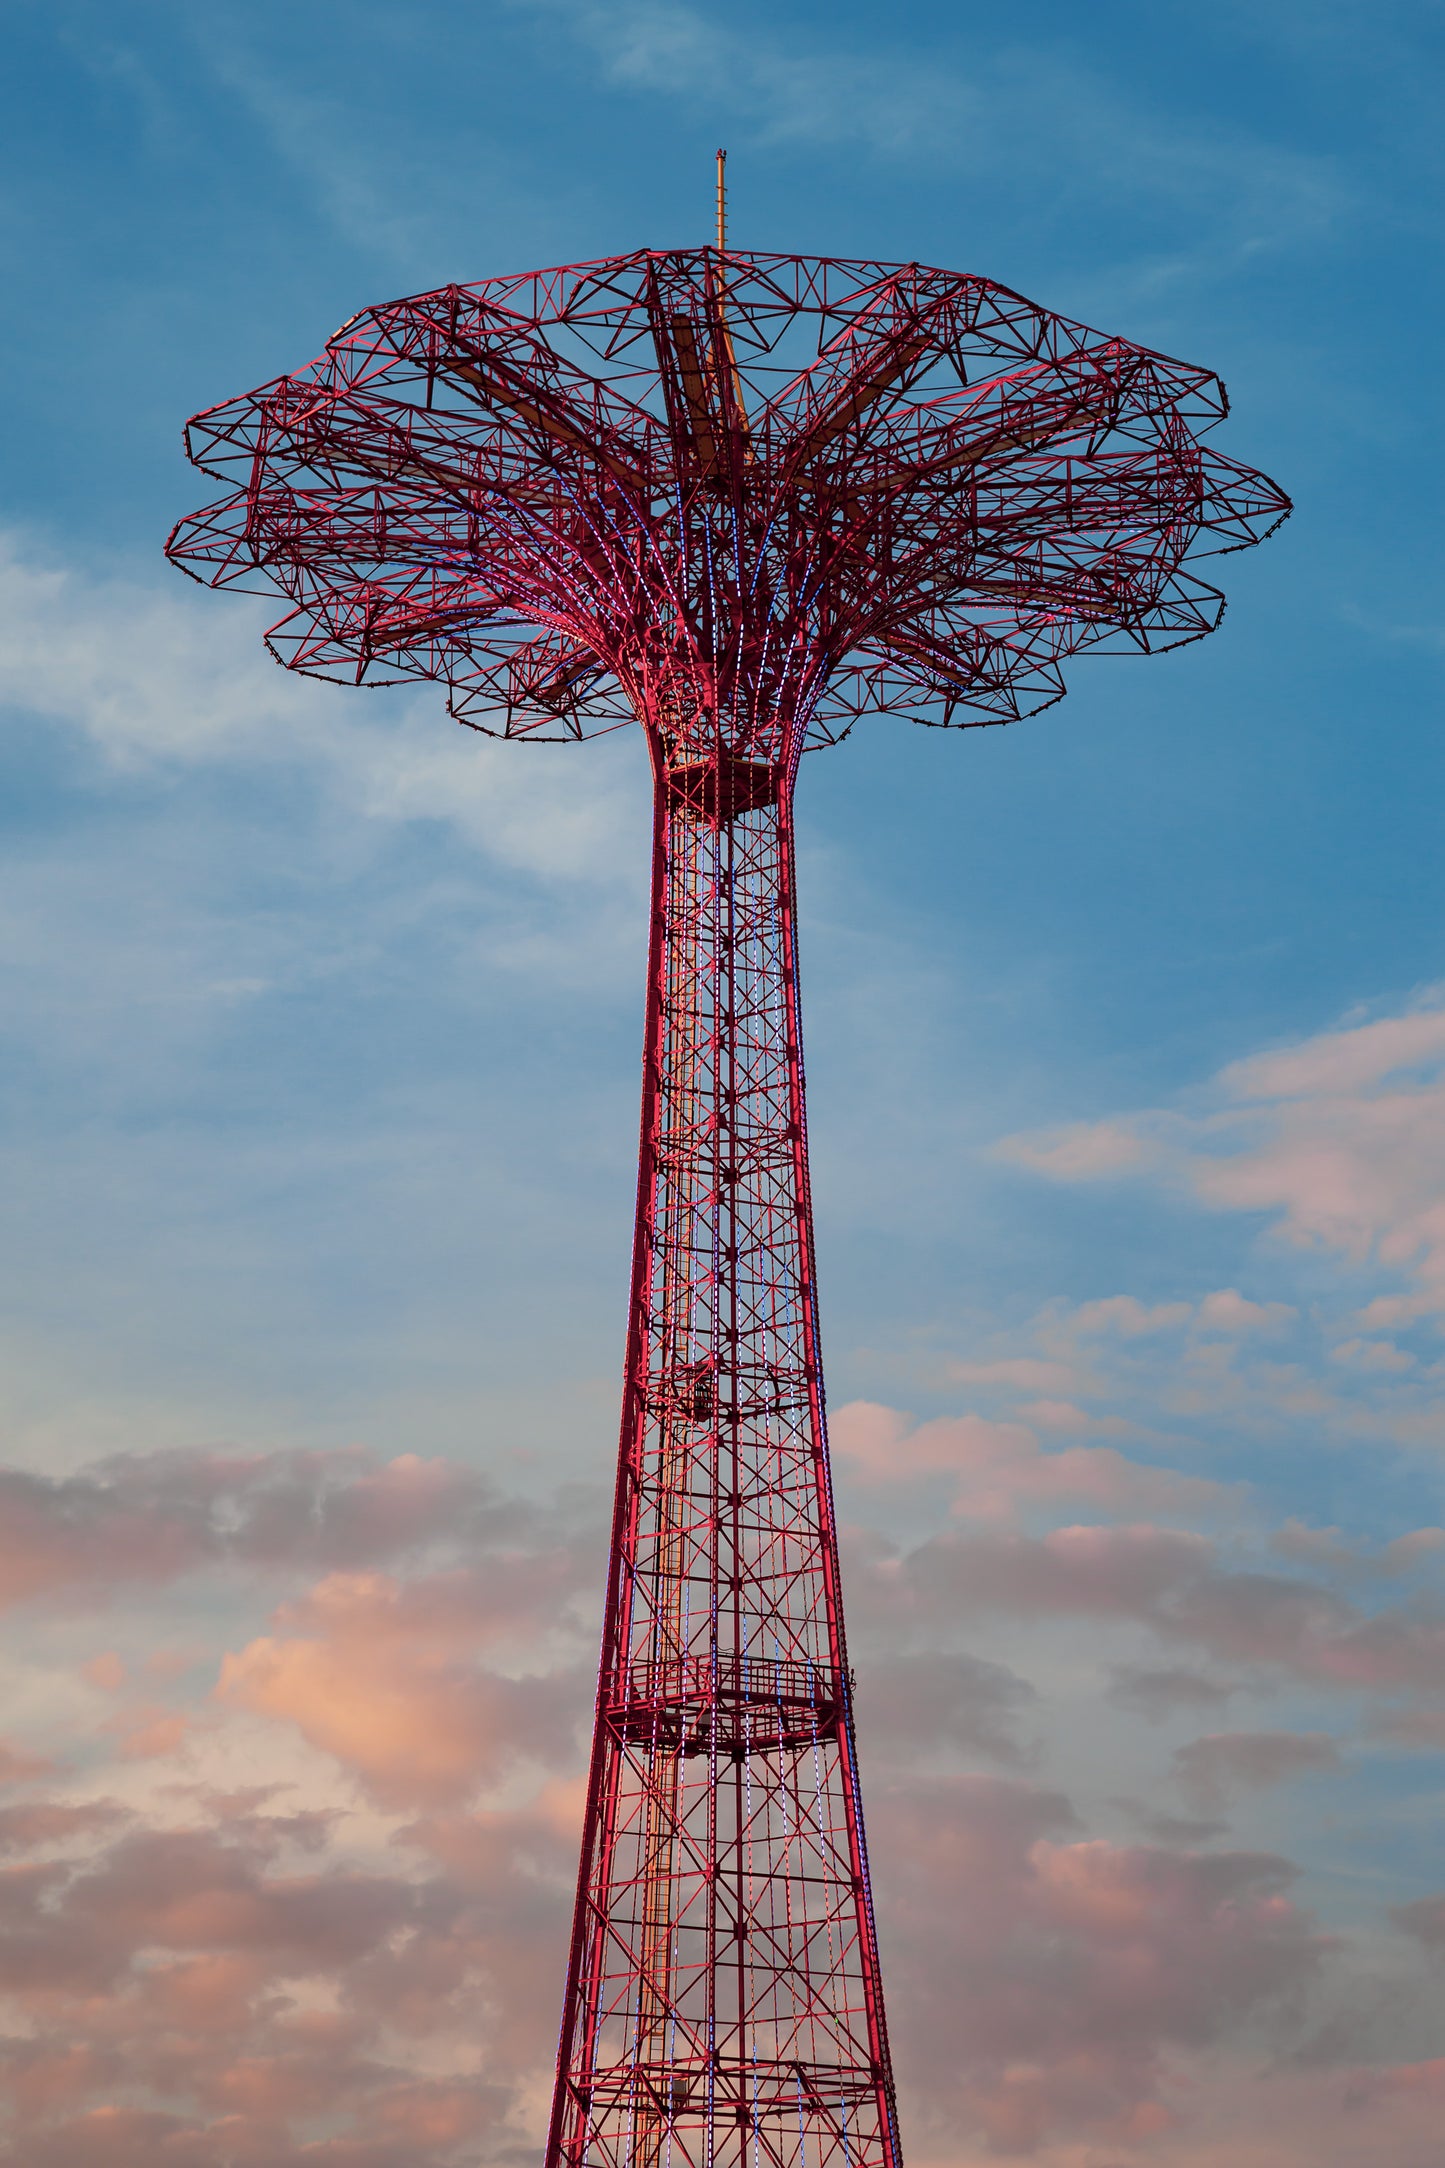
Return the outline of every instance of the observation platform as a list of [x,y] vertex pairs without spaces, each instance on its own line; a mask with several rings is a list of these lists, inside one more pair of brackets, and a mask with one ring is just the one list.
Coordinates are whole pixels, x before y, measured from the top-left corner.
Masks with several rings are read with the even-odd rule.
[[604,1700],[603,1719],[620,1742],[695,1756],[712,1752],[740,1759],[744,1754],[803,1748],[835,1737],[847,1703],[848,1683],[831,1670],[800,1661],[768,1659],[725,1653],[716,1656],[696,1655],[631,1665]]
[[610,2114],[651,2112],[671,2122],[726,2121],[746,2126],[769,2118],[797,2118],[800,2104],[811,2112],[833,2117],[875,2098],[882,2074],[867,2064],[843,2065],[791,2059],[750,2058],[743,2063],[719,2054],[710,2072],[706,2063],[633,2061],[594,2070],[590,2084],[573,2088],[579,2104],[599,2124]]
[[778,803],[783,774],[778,764],[748,760],[726,752],[717,760],[679,765],[667,770],[667,797],[672,808],[686,817],[712,827],[724,827],[741,815]]

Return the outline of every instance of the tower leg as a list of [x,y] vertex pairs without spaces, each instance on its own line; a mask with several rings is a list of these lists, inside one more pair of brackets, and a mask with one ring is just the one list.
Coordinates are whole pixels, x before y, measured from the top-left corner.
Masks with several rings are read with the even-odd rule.
[[796,962],[791,776],[759,768],[741,789],[734,769],[707,763],[660,773],[656,817],[640,1174],[621,1448],[594,1741],[547,2168],[833,2168],[896,2168],[899,2155],[858,1785],[819,1359]]

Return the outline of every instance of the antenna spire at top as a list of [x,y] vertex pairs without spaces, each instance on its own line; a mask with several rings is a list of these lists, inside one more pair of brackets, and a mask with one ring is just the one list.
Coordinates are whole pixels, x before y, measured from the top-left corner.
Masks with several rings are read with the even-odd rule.
[[726,191],[725,172],[727,153],[726,148],[719,148],[716,153],[716,245],[720,254],[726,251]]

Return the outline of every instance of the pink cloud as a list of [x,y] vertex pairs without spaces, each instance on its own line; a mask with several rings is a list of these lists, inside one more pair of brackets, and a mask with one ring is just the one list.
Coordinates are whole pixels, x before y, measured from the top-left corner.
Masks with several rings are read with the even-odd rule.
[[1176,1749],[1172,1758],[1175,1780],[1191,1803],[1204,1812],[1217,1812],[1227,1806],[1237,1790],[1273,1787],[1301,1775],[1339,1768],[1341,1759],[1337,1743],[1329,1734],[1276,1731],[1211,1733]]
[[1171,1665],[1155,1666],[1133,1664],[1113,1667],[1108,1697],[1119,1705],[1134,1710],[1152,1722],[1160,1722],[1184,1709],[1221,1708],[1239,1689],[1237,1682],[1217,1680],[1194,1670]]
[[1284,1302],[1257,1303],[1243,1296],[1236,1288],[1225,1288],[1209,1292],[1196,1303],[1179,1301],[1146,1306],[1133,1297],[1122,1295],[1086,1302],[1057,1320],[1054,1330],[1070,1338],[1093,1338],[1107,1335],[1127,1341],[1173,1331],[1190,1330],[1197,1334],[1264,1335],[1279,1333],[1299,1316],[1295,1307]]
[[1445,1752],[1445,1706],[1438,1704],[1432,1707],[1393,1710],[1372,1727],[1376,1735],[1409,1748],[1421,1749],[1427,1752]]
[[1060,1527],[1041,1537],[1011,1531],[947,1530],[900,1557],[876,1550],[855,1568],[849,1587],[882,1618],[911,1621],[915,1630],[937,1631],[977,1614],[1129,1620],[1170,1641],[1191,1644],[1216,1661],[1270,1666],[1295,1676],[1345,1689],[1436,1691],[1445,1664],[1445,1617],[1412,1608],[1365,1613],[1339,1593],[1309,1580],[1226,1568],[1208,1538],[1183,1530],[1142,1525]]
[[477,1663],[476,1648],[501,1624],[509,1624],[521,1590],[498,1591],[484,1578],[458,1571],[407,1585],[376,1573],[330,1575],[302,1602],[282,1607],[278,1634],[262,1637],[224,1660],[218,1690],[222,1701],[294,1724],[310,1742],[348,1766],[386,1806],[457,1803],[525,1755],[552,1762],[575,1751],[575,1724],[584,1712],[584,1697],[570,1678],[508,1678]]
[[38,1801],[0,1806],[0,1854],[10,1855],[73,1845],[77,1839],[91,1836],[130,1819],[126,1810],[110,1800],[86,1802]]
[[1196,1330],[1213,1331],[1234,1335],[1275,1333],[1289,1325],[1299,1314],[1293,1306],[1282,1302],[1258,1303],[1245,1298],[1234,1288],[1213,1291],[1202,1299],[1195,1313]]
[[1434,1525],[1409,1531],[1386,1545],[1381,1555],[1386,1571],[1404,1573],[1429,1560],[1445,1547],[1445,1530]]
[[1228,1209],[1276,1212],[1278,1230],[1299,1244],[1333,1249],[1358,1260],[1375,1255],[1384,1264],[1418,1267],[1433,1284],[1445,1269],[1445,1087],[1367,1097],[1294,1102],[1276,1110],[1266,1140],[1254,1148],[1194,1157],[1188,1171],[1197,1195],[1207,1204]]
[[91,1604],[128,1584],[152,1585],[228,1561],[270,1569],[345,1568],[397,1559],[439,1543],[467,1543],[491,1551],[517,1545],[536,1551],[535,1512],[500,1496],[486,1477],[455,1463],[406,1455],[382,1465],[361,1450],[248,1455],[179,1450],[112,1459],[63,1478],[0,1469],[0,1605],[57,1595]]
[[194,1729],[193,1719],[185,1713],[153,1707],[130,1710],[111,1726],[120,1733],[122,1758],[134,1761],[161,1759],[171,1756],[182,1748]]
[[1018,1533],[944,1532],[908,1554],[884,1584],[931,1622],[992,1610],[1028,1616],[1058,1615],[1169,1621],[1185,1596],[1210,1578],[1214,1552],[1204,1536],[1146,1525],[1118,1527],[1068,1526],[1038,1538]]
[[1000,1385],[1031,1393],[1067,1393],[1080,1388],[1081,1373],[1075,1364],[1034,1356],[1023,1356],[984,1361],[951,1361],[946,1368],[950,1382],[963,1384]]
[[1433,1950],[1445,1950],[1445,1893],[1416,1900],[1393,1909],[1391,1915],[1396,1925]]
[[[232,1831],[134,1829],[87,1864],[23,1864],[0,1876],[0,1975],[6,1995],[52,2026],[68,2011],[68,2031],[98,2047],[138,2023],[148,2034],[150,2001],[167,1987],[165,1959],[179,1957],[204,1966],[226,1958],[243,1960],[228,1971],[233,2016],[266,1984],[324,1975],[355,1962],[414,1917],[415,1899],[405,1882],[335,1868],[303,1874],[274,1871],[265,1824],[253,1821]],[[156,2035],[157,2053],[168,2055],[163,2031]]]
[[1008,1137],[996,1147],[998,1156],[1063,1181],[1091,1180],[1142,1170],[1154,1162],[1155,1150],[1150,1140],[1126,1123],[1076,1123],[1028,1137]]
[[1445,1008],[1435,1007],[1345,1030],[1321,1034],[1291,1049],[1257,1055],[1230,1065],[1221,1072],[1220,1083],[1235,1097],[1245,1099],[1328,1097],[1359,1091],[1403,1070],[1445,1061]]
[[72,1948],[103,1982],[132,1949],[250,1951],[264,1957],[273,1975],[292,1977],[317,1973],[354,1960],[404,1921],[412,1908],[410,1894],[392,1879],[339,1872],[276,1874],[266,1864],[273,1847],[262,1824],[228,1837],[203,1830],[144,1831],[122,1839],[107,1856],[68,1885],[64,1914],[84,1935]]
[[389,2137],[395,2137],[410,2147],[449,2148],[481,2136],[497,2119],[499,2089],[455,2082],[415,2082],[395,2087],[378,2098],[371,2111],[377,2127]]
[[1417,1275],[1425,1300],[1397,1318],[1445,1306],[1445,1009],[1438,1006],[1315,1037],[1292,1049],[1254,1056],[1226,1067],[1213,1082],[1225,1109],[1200,1121],[1148,1111],[1033,1139],[1015,1136],[999,1147],[1003,1155],[1055,1179],[1071,1181],[1125,1172],[1153,1172],[1190,1187],[1201,1202],[1215,1209],[1273,1214],[1276,1231],[1289,1240]]
[[1332,1570],[1350,1570],[1359,1563],[1359,1553],[1346,1543],[1338,1527],[1316,1528],[1291,1517],[1271,1536],[1271,1548],[1280,1556]]
[[[425,1817],[397,1833],[406,1850],[430,1869],[421,1878],[291,1865],[288,1819],[240,1811],[216,1828],[125,1832],[93,1861],[6,1895],[0,1910],[0,1966],[39,2030],[0,2047],[15,2129],[5,2168],[136,2168],[180,2161],[187,2168],[452,2168],[536,2143],[521,2115],[519,2087],[543,2091],[554,2031],[578,1801],[573,1790],[526,1811]],[[1018,2152],[1078,2141],[1130,2146],[1175,2130],[1189,2103],[1173,2072],[1179,2052],[1215,2043],[1309,1979],[1329,1951],[1291,1900],[1283,1862],[1241,1853],[1210,1861],[1083,1840],[1059,1795],[1019,1782],[937,1778],[879,1794],[876,1825],[891,1867],[880,1879],[911,2133]],[[425,2042],[429,2074],[406,2069],[410,2037]],[[332,1991],[319,2003],[299,1991],[310,1981]]]
[[[231,1490],[269,1575],[274,1557],[316,1582],[236,1635],[214,1703],[119,1709],[76,1685],[80,1628],[56,1612],[25,1621],[40,1663],[53,1635],[59,1676],[93,1733],[75,1745],[88,1774],[112,1721],[190,1720],[187,1765],[108,1765],[127,1803],[22,1794],[0,1816],[0,1977],[13,1998],[0,2029],[0,2087],[14,2117],[2,2168],[459,2168],[535,2154],[555,2032],[580,1816],[579,1754],[593,1649],[572,1620],[579,1575],[568,1516],[489,1502],[466,1527],[480,1555],[462,1568],[439,1536],[388,1559],[311,1560],[246,1518],[265,1477]],[[1428,2097],[1424,2078],[1358,2075],[1364,2019],[1341,2020],[1320,2072],[1268,2088],[1254,2074],[1298,2045],[1294,2014],[1319,1975],[1351,2014],[1350,1959],[1312,1925],[1282,1860],[1250,1849],[1194,1856],[1219,1830],[1134,1803],[1157,1843],[1105,1843],[1080,1823],[1062,1792],[1019,1775],[1035,1765],[1020,1736],[1050,1705],[1009,1670],[953,1646],[978,1617],[1059,1621],[1067,1691],[1076,1696],[1080,1619],[1154,1634],[1159,1661],[1120,1665],[1117,1690],[1130,1709],[1211,1709],[1233,1690],[1232,1662],[1317,1679],[1423,1680],[1440,1658],[1423,1608],[1371,1615],[1306,1577],[1238,1572],[1238,1550],[1144,1520],[1026,1535],[1004,1515],[946,1527],[908,1553],[862,1538],[847,1582],[858,1636],[860,1726],[905,2120],[913,2158],[951,2168],[995,2154],[1032,2154],[1044,2168],[1322,2168],[1417,2168]],[[864,1409],[859,1475],[900,1453],[918,1476],[1031,1512],[1089,1481],[1100,1517],[1139,1472],[1120,1456],[1046,1452],[1026,1425],[922,1424]],[[213,1591],[236,1592],[228,1506],[205,1541],[184,1631],[202,1635]],[[1424,1966],[1434,1919],[1422,1909],[1396,1941],[1401,1962]],[[365,1803],[296,1747],[298,1733],[359,1778]],[[1244,2091],[1260,2103],[1258,2129],[1239,2131],[1218,2119]],[[352,1523],[306,1542],[364,1550],[382,1539]],[[122,1644],[132,1683],[153,1675],[138,1632]],[[55,1773],[17,1749],[10,1774],[33,1787]],[[1014,1772],[993,1780],[953,1773],[977,1755]]]
[[1289,1896],[1290,1869],[1278,1858],[1238,1853],[1206,1857],[1072,1838],[1067,1807],[1056,1795],[1001,1780],[957,1779],[890,1794],[882,1812],[881,1928],[891,1951],[907,1951],[894,2015],[899,2051],[924,2149],[977,2132],[998,2152],[1032,2152],[1053,2139],[1131,2144],[1173,2126],[1184,2103],[1171,2097],[1170,2054],[1223,2040],[1313,1979],[1329,1949]]
[[28,1783],[51,1773],[55,1765],[48,1757],[39,1756],[16,1747],[4,1740],[0,1740],[0,1786]]
[[1331,1360],[1340,1364],[1348,1364],[1362,1370],[1397,1373],[1407,1371],[1416,1365],[1416,1356],[1384,1340],[1369,1340],[1353,1337],[1337,1344],[1331,1351]]
[[838,1410],[831,1423],[834,1452],[859,1478],[872,1483],[896,1483],[941,1476],[951,1481],[955,1516],[973,1521],[1008,1522],[1029,1506],[1046,1507],[1068,1501],[1114,1517],[1173,1510],[1184,1512],[1215,1508],[1228,1494],[1221,1484],[1132,1461],[1113,1448],[1076,1446],[1045,1452],[1032,1429],[1020,1423],[994,1421],[975,1415],[940,1418],[919,1424],[897,1410],[857,1401]]
[[126,1677],[126,1667],[120,1656],[114,1651],[105,1651],[90,1659],[81,1667],[82,1675],[88,1683],[105,1692],[116,1692],[124,1685]]
[[1149,1306],[1126,1294],[1085,1302],[1073,1310],[1066,1321],[1067,1330],[1072,1334],[1087,1337],[1105,1334],[1132,1339],[1182,1328],[1188,1324],[1193,1314],[1193,1306],[1185,1302],[1173,1302]]
[[866,1753],[884,1755],[891,1767],[962,1753],[1017,1766],[1027,1758],[1016,1736],[1015,1724],[1034,1698],[1033,1689],[1004,1666],[961,1653],[925,1651],[888,1656],[869,1663],[859,1711],[860,1734]]

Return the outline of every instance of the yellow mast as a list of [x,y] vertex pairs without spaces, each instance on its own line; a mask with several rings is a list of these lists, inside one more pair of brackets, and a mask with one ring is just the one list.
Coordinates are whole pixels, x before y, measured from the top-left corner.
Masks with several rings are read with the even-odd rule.
[[751,465],[752,453],[744,389],[737,367],[727,315],[728,283],[726,265],[726,148],[719,148],[716,153],[716,245],[720,259],[718,279],[718,303],[722,329],[723,353],[717,357],[720,367],[726,371],[741,425],[743,460]]

